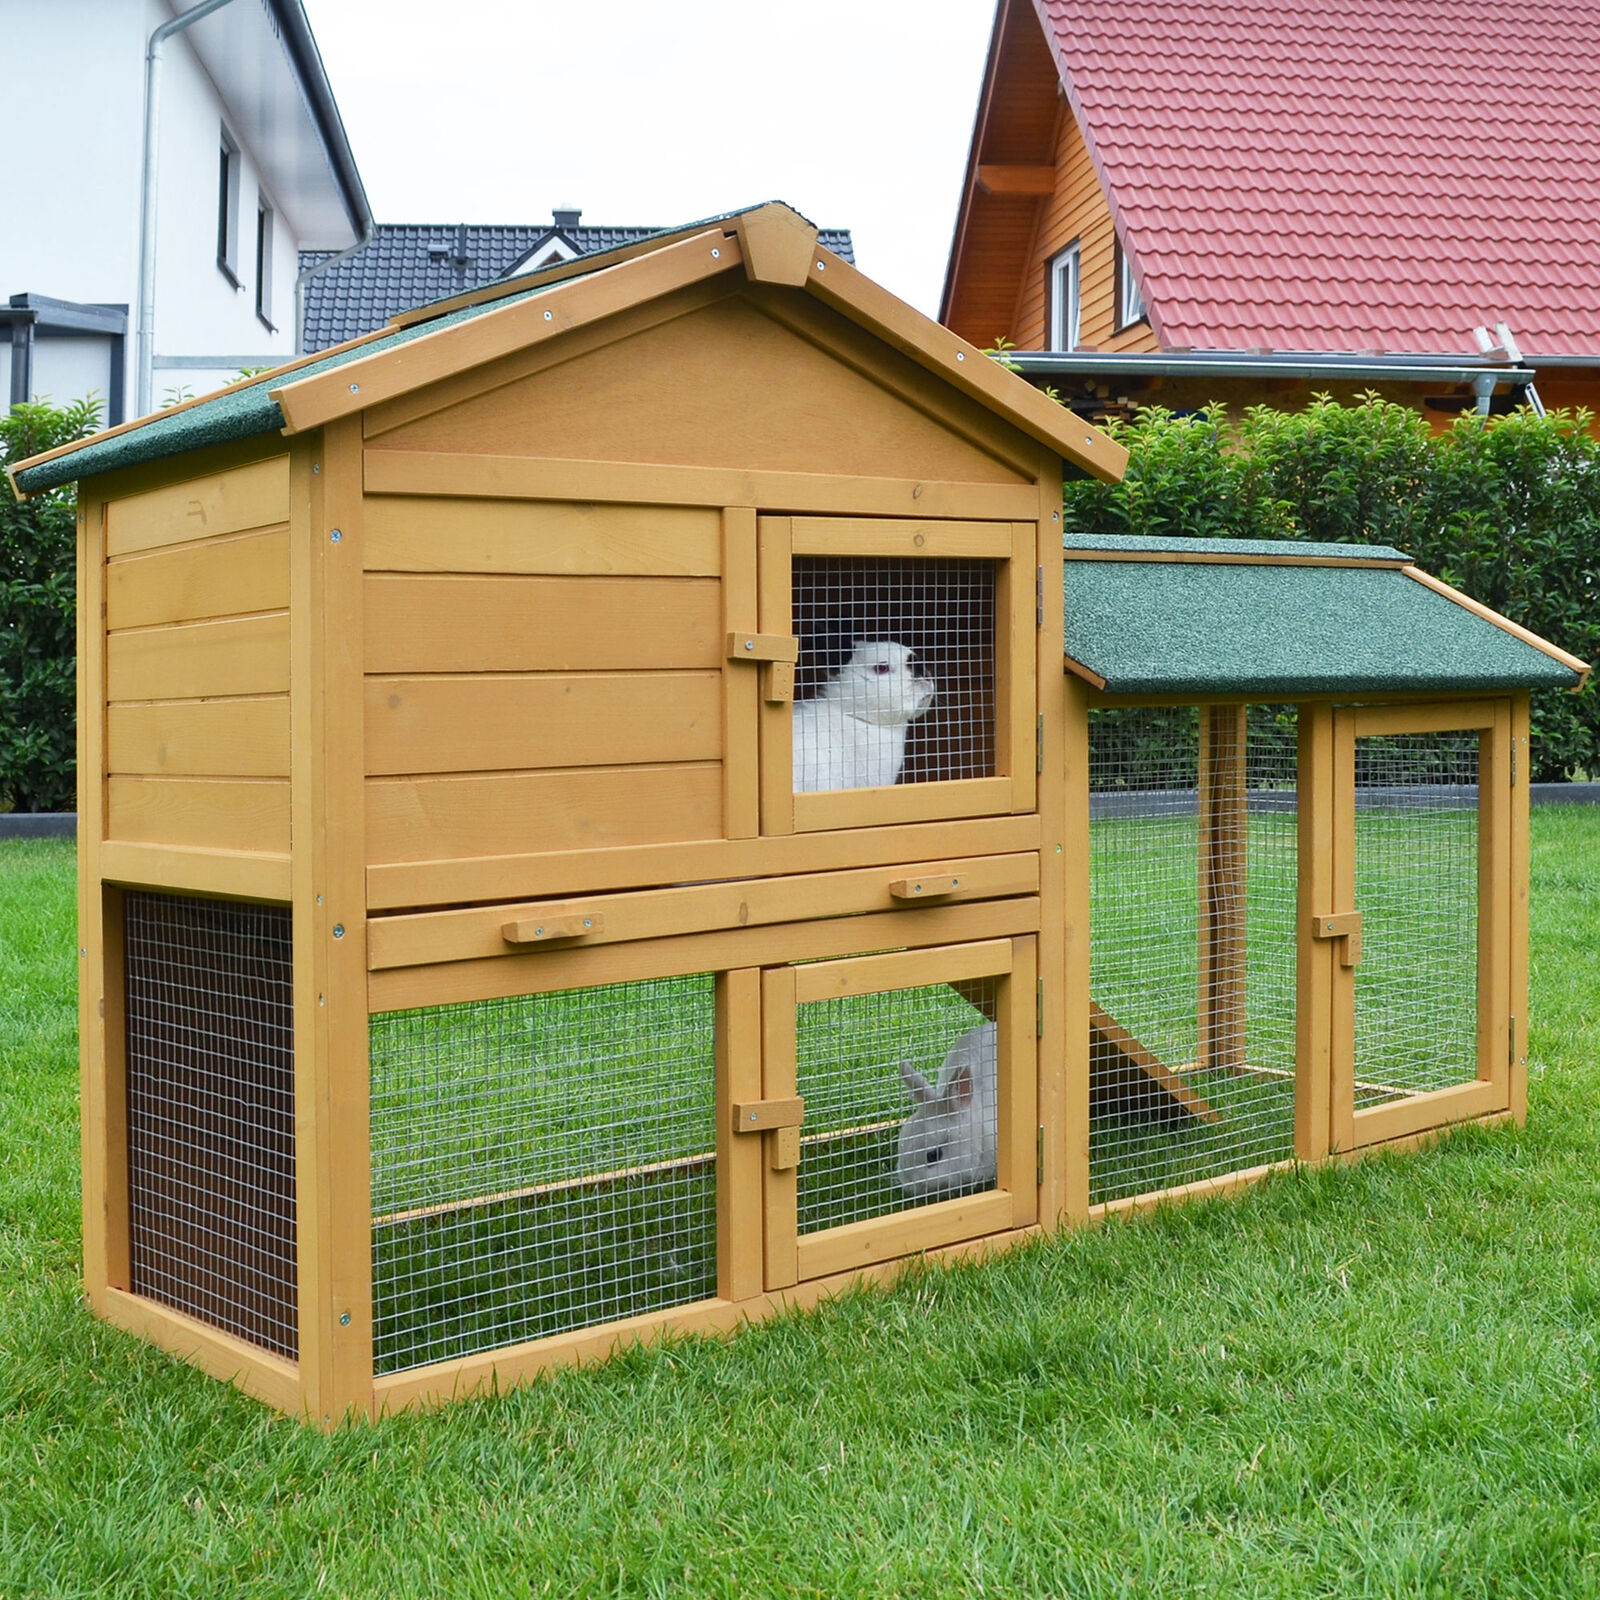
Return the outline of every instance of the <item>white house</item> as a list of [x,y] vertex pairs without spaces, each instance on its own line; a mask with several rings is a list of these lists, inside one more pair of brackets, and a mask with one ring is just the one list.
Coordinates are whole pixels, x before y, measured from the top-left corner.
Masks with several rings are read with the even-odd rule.
[[343,252],[371,238],[370,209],[301,0],[201,0],[186,7],[157,0],[0,0],[8,88],[0,100],[0,133],[11,156],[0,212],[0,403],[47,395],[60,403],[94,392],[104,400],[107,424],[159,407],[176,395],[204,393],[229,381],[242,368],[278,363],[296,353],[301,250]]

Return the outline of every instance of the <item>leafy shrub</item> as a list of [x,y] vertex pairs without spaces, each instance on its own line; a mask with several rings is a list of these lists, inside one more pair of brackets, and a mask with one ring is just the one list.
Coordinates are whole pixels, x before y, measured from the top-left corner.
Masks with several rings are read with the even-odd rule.
[[[1235,425],[1221,405],[1187,416],[1152,408],[1130,421],[1107,426],[1130,451],[1129,469],[1121,485],[1076,480],[1066,486],[1064,521],[1069,530],[1149,536],[1298,539],[1394,545],[1412,556],[1420,566],[1584,660],[1600,658],[1600,448],[1587,413],[1517,413],[1484,421],[1468,413],[1439,436],[1410,408],[1370,395],[1352,407],[1321,398],[1300,413],[1251,407]],[[1545,690],[1533,696],[1533,777],[1541,780],[1600,773],[1600,692],[1591,684],[1580,696]]]
[[[75,498],[70,488],[50,492],[18,504],[6,484],[0,491],[0,810],[34,811],[71,809],[75,803]],[[99,403],[86,399],[61,409],[43,401],[20,405],[0,417],[0,464],[14,462],[84,436],[98,425]]]

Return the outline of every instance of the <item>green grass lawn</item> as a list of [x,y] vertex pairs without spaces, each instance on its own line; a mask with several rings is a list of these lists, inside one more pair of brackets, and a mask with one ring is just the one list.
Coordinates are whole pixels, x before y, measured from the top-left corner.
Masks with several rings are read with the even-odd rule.
[[1425,1154],[1284,1176],[1251,1193],[1042,1242],[986,1266],[932,1272],[719,1342],[683,1342],[446,1411],[318,1436],[91,1319],[78,1305],[74,959],[71,851],[48,842],[0,845],[0,1577],[0,1595],[215,1596],[803,1595],[1600,1596],[1600,809],[1542,808],[1535,813],[1531,1113],[1527,1129],[1468,1130]]

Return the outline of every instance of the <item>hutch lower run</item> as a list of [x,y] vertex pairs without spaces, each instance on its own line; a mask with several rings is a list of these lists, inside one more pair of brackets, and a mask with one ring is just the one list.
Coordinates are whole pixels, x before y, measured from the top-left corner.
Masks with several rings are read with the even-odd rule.
[[427,308],[370,338],[16,468],[21,493],[79,480],[85,1279],[94,1311],[319,1424],[466,1393],[671,1329],[725,1329],[928,1253],[983,1249],[1192,1184],[1522,1109],[1526,871],[1526,689],[1578,681],[1583,669],[1377,551],[1062,543],[1061,472],[1119,473],[1119,448],[820,248],[809,224],[773,204]]

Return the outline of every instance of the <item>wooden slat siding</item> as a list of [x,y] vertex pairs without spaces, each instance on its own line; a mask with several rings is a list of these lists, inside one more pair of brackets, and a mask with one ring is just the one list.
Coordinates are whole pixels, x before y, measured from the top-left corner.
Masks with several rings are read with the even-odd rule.
[[695,764],[563,770],[514,774],[369,779],[366,798],[369,862],[379,864],[520,853],[536,848],[558,851],[715,839],[721,834],[722,780],[720,762]]
[[107,770],[112,773],[175,776],[289,777],[289,704],[287,695],[242,699],[191,700],[113,704],[107,711]]
[[111,634],[107,640],[107,697],[112,701],[200,698],[285,693],[289,686],[288,654],[289,626],[287,610],[253,616],[168,625]]
[[104,877],[117,883],[177,893],[195,893],[219,897],[288,902],[291,897],[290,856],[115,841],[105,841],[100,848]]
[[1512,1024],[1508,1109],[1519,1125],[1525,1122],[1527,1113],[1529,965],[1530,830],[1529,806],[1530,758],[1530,698],[1526,691],[1512,697],[1511,708],[1513,761],[1515,766],[1510,799],[1510,967],[1508,1000]]
[[456,675],[420,677],[371,676],[366,679],[366,769],[369,775],[436,774],[677,763],[721,760],[721,676],[718,672],[615,673]]
[[803,837],[720,839],[618,848],[599,852],[587,849],[533,853],[526,847],[514,853],[368,867],[369,905],[374,910],[588,893],[647,884],[766,877],[818,869],[911,863],[947,856],[1037,849],[1040,835],[1038,817],[1027,815],[863,829]]
[[368,964],[374,971],[404,965],[484,958],[508,952],[502,930],[508,922],[542,917],[597,916],[603,920],[602,932],[585,940],[589,944],[662,937],[721,927],[747,927],[824,917],[908,909],[908,903],[893,896],[890,885],[903,876],[949,875],[960,879],[959,889],[936,900],[913,904],[912,910],[1034,893],[1038,889],[1039,857],[1030,853],[936,860],[915,864],[720,883],[704,883],[622,894],[595,893],[560,901],[538,901],[374,918],[369,926]]
[[583,359],[583,382],[574,383],[565,367],[532,375],[385,434],[384,450],[554,456],[586,461],[628,460],[636,463],[854,476],[892,470],[919,478],[1014,485],[1014,470],[735,297],[593,352]]
[[117,558],[108,563],[106,578],[106,627],[116,630],[285,609],[288,604],[288,529],[281,527],[213,538],[155,552]]
[[720,585],[715,579],[420,575],[375,574],[365,580],[367,673],[652,671],[666,669],[721,668],[725,652]]
[[1141,321],[1121,330],[1115,328],[1116,294],[1115,231],[1105,196],[1076,120],[1063,104],[1058,132],[1055,191],[1041,208],[1017,298],[1011,339],[1021,349],[1045,349],[1049,342],[1046,268],[1050,259],[1075,240],[1079,241],[1081,282],[1080,344],[1110,351],[1153,350],[1160,346],[1148,324]]
[[277,525],[288,521],[289,467],[287,455],[277,455],[266,460],[117,499],[108,506],[106,553],[108,558],[212,536]]
[[282,779],[210,778],[172,778],[112,774],[107,781],[106,838],[117,841],[284,855],[289,851],[289,784]]
[[[714,576],[719,572],[720,532],[718,513],[702,506],[571,503],[559,499],[453,499],[437,493],[409,493],[398,484],[389,492],[377,492],[368,484],[366,560],[368,571],[677,577]],[[461,463],[463,479],[470,476],[471,460]],[[377,451],[367,453],[369,475]],[[415,467],[417,462],[402,460],[399,465]]]
[[365,471],[369,495],[455,497],[480,502],[491,500],[572,501],[658,505],[671,508],[746,505],[783,505],[796,513],[983,518],[1008,518],[1032,514],[1036,500],[1035,485],[979,483],[867,474],[845,477],[813,472],[780,472],[746,468],[713,468],[614,461],[580,461],[545,457],[373,449],[366,453]]

